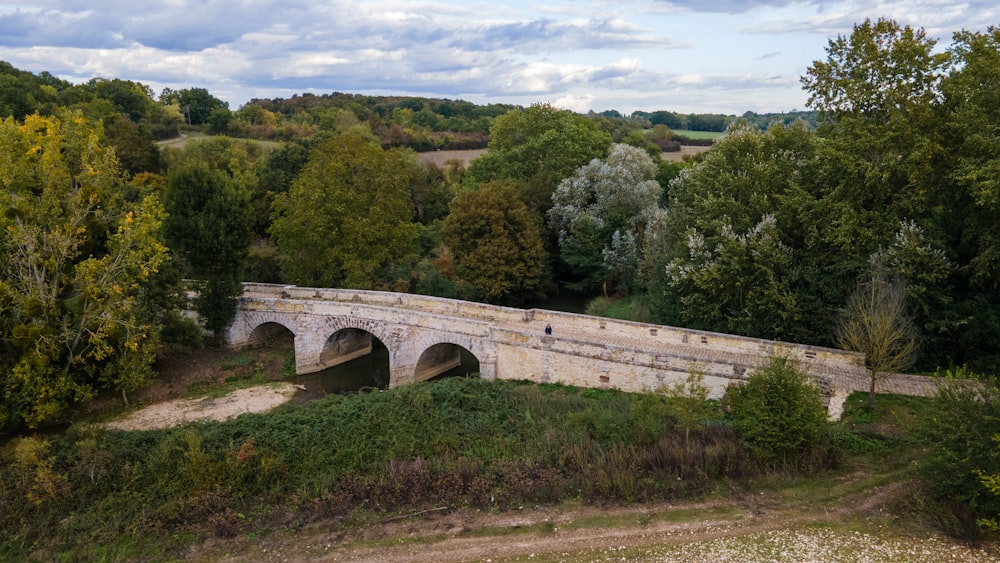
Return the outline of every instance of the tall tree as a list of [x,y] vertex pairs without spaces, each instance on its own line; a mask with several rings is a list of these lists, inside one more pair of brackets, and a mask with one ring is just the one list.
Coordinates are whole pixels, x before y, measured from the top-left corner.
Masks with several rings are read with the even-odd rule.
[[822,146],[829,163],[824,172],[834,213],[826,223],[829,230],[828,238],[859,249],[857,271],[864,270],[864,258],[879,246],[888,244],[901,221],[912,220],[927,228],[939,207],[942,181],[940,164],[946,155],[937,133],[941,128],[934,109],[941,96],[941,81],[950,62],[949,54],[936,52],[936,42],[922,30],[900,25],[890,19],[856,25],[849,37],[839,36],[829,42],[826,61],[815,61],[801,81],[809,94],[808,105],[820,112],[822,124],[818,133],[827,140]]
[[829,324],[823,322],[822,307],[829,307],[821,261],[828,258],[815,251],[822,247],[810,222],[819,208],[816,135],[800,125],[785,127],[779,124],[764,132],[744,122],[737,122],[699,163],[686,170],[672,182],[667,212],[658,214],[646,234],[643,272],[654,312],[663,322],[761,337],[816,342],[818,332],[827,333]]
[[151,367],[160,337],[154,316],[143,310],[143,295],[166,258],[166,250],[158,238],[163,208],[152,193],[131,202],[123,199],[123,181],[113,151],[101,144],[100,130],[77,113],[67,113],[61,119],[29,116],[22,125],[9,118],[0,125],[0,210],[0,309],[0,427],[39,424],[57,416],[64,408],[92,397],[97,389],[108,388],[128,392],[148,381],[153,376]]
[[164,171],[163,159],[159,148],[154,141],[147,127],[137,124],[121,115],[105,120],[105,132],[106,144],[115,148],[116,154],[123,170],[132,175],[148,172],[160,174]]
[[1000,340],[996,336],[1000,331],[1000,222],[996,221],[1000,213],[1000,145],[996,133],[1000,128],[1000,28],[992,27],[983,33],[961,32],[956,34],[951,51],[957,65],[943,83],[944,111],[948,119],[943,130],[955,162],[949,169],[947,198],[941,206],[946,212],[941,221],[956,263],[958,289],[952,310],[956,325],[949,350],[958,365],[966,363],[984,372],[1000,371]]
[[214,110],[221,108],[228,110],[228,103],[216,98],[203,88],[190,88],[177,91],[164,92],[161,101],[168,103],[176,103],[191,125],[207,124]]
[[241,284],[251,237],[252,212],[248,192],[225,172],[209,168],[206,163],[191,163],[171,171],[168,177],[166,197],[167,219],[165,223],[165,232],[171,247],[190,268],[190,275],[197,279],[199,295],[195,302],[196,309],[205,321],[206,328],[217,333],[229,325],[236,313],[237,297],[243,292]]
[[486,153],[471,162],[466,178],[468,184],[503,180],[512,181],[519,187],[523,199],[530,208],[543,215],[552,204],[552,193],[560,181],[571,176],[577,169],[595,158],[604,158],[609,154],[612,143],[610,135],[600,130],[593,121],[569,111],[556,109],[546,104],[536,104],[524,110],[512,110],[496,119],[491,128],[491,141]]
[[575,278],[572,285],[579,289],[591,290],[596,288],[596,282],[608,282],[619,290],[629,291],[636,279],[639,256],[646,224],[658,208],[662,190],[655,178],[657,166],[643,149],[617,143],[604,161],[596,159],[578,169],[574,176],[563,180],[552,195],[553,206],[548,213],[549,224],[557,236],[561,256]]
[[354,135],[344,135],[332,139],[316,147],[289,191],[276,196],[273,206],[273,219],[270,232],[277,245],[282,271],[289,282],[307,286],[369,288],[378,287],[380,274],[388,265],[412,262],[415,258],[417,232],[409,186],[409,167],[401,154],[394,150],[386,151]]
[[444,224],[444,241],[454,255],[458,276],[473,285],[480,299],[491,303],[516,304],[545,296],[547,278],[546,256],[542,243],[539,225],[519,196],[516,188],[510,184],[492,182],[481,185],[478,189],[462,192],[452,202],[451,211]]

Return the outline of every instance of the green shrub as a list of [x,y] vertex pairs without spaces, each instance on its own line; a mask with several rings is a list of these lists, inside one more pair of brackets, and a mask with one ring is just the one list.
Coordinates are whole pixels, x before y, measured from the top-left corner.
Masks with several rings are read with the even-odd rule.
[[979,476],[1000,474],[1000,450],[993,438],[1000,433],[1000,390],[992,383],[984,382],[978,385],[957,383],[940,385],[930,410],[930,415],[925,417],[919,426],[918,435],[923,443],[930,447],[930,452],[922,460],[919,471],[936,497],[965,505],[973,511],[978,519],[995,519],[1000,513],[1000,498],[991,492]]
[[772,467],[797,465],[815,448],[819,445],[826,426],[826,413],[818,387],[787,358],[772,357],[769,365],[762,369],[755,370],[744,384],[730,389],[726,397],[734,427],[760,460]]

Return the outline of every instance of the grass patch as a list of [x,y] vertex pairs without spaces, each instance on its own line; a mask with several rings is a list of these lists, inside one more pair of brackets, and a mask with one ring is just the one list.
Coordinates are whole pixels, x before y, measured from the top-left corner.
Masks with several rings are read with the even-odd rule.
[[223,358],[221,366],[223,370],[231,370],[248,365],[254,361],[253,357],[246,351],[242,350],[236,353],[228,355],[224,358]]
[[686,137],[693,140],[715,140],[725,135],[725,132],[711,132],[705,131],[683,130],[671,130],[676,135]]
[[637,322],[652,323],[654,320],[649,307],[642,296],[636,296],[625,298],[610,298],[599,296],[590,301],[586,308],[586,314],[596,316]]
[[889,394],[878,394],[873,402],[871,412],[866,411],[867,392],[853,392],[845,402],[842,420],[849,426],[858,431],[895,439],[912,439],[919,422],[931,414],[933,398],[918,397]]

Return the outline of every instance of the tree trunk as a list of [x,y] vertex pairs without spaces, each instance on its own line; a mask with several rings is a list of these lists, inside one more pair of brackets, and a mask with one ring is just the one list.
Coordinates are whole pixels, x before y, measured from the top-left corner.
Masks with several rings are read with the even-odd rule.
[[874,369],[870,369],[870,383],[868,396],[866,401],[865,408],[866,413],[871,414],[874,401],[876,384],[877,378],[877,371]]

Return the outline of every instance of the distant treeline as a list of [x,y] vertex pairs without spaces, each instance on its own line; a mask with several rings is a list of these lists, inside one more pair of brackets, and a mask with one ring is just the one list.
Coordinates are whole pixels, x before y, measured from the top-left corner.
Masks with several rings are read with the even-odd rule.
[[[46,71],[35,74],[0,61],[0,117],[12,116],[19,120],[30,114],[52,115],[60,107],[82,110],[88,117],[102,120],[113,130],[108,133],[113,140],[116,135],[161,140],[177,136],[183,126],[201,128],[210,133],[265,140],[307,139],[322,134],[337,134],[352,130],[375,136],[383,147],[410,147],[417,151],[485,148],[489,141],[490,127],[496,118],[519,106],[504,104],[479,105],[461,100],[399,96],[373,96],[336,92],[320,95],[305,93],[286,98],[254,99],[235,110],[203,88],[165,89],[158,95],[148,86],[138,82],[116,78],[95,78],[78,85],[56,77]],[[618,142],[661,125],[670,129],[723,132],[738,116],[719,114],[683,114],[669,111],[635,112],[626,116],[614,109],[598,113],[590,112],[585,116],[595,121]],[[815,126],[816,112],[795,112],[784,114],[756,114],[748,111],[743,117],[763,129],[775,122],[789,123],[802,119]],[[711,141],[697,140],[675,135],[664,139],[661,133],[658,137],[664,150],[679,150],[680,144],[711,144]]]
[[[651,112],[635,111],[630,117],[635,120],[644,120],[649,122],[650,126],[657,125],[663,125],[674,130],[684,130],[718,132],[724,132],[737,117],[733,115],[713,114],[684,114],[668,111],[659,111]],[[813,128],[817,127],[818,111],[793,111],[786,113],[770,113],[758,114],[754,112],[747,111],[740,117],[763,130],[776,123],[790,125],[800,120],[806,122]],[[613,111],[602,114],[617,113]]]

